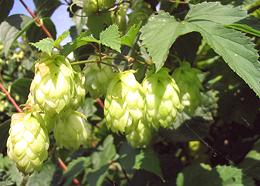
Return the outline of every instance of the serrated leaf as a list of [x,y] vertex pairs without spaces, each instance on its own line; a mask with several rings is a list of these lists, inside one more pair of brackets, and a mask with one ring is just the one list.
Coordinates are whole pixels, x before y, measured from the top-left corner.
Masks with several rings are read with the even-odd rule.
[[70,35],[70,31],[69,30],[64,32],[54,41],[54,46],[58,48],[60,47],[60,43]]
[[154,152],[150,149],[145,149],[147,150],[141,150],[139,154],[136,155],[135,159],[135,163],[133,167],[133,168],[138,170],[141,169],[145,170],[149,172],[153,173],[158,176],[163,180],[162,172],[161,169],[159,160]]
[[34,22],[35,21],[31,18],[22,14],[17,14],[9,16],[5,21],[4,21],[1,23],[0,28],[0,38],[4,46],[4,50],[5,56],[7,56],[10,48],[16,39],[30,27]]
[[92,36],[89,36],[83,33],[83,34],[80,35],[71,42],[66,44],[61,51],[61,53],[65,56],[69,55],[72,52],[78,48],[92,42],[99,43],[100,43],[99,41]]
[[194,21],[189,23],[194,31],[200,32],[203,37],[206,41],[214,50],[217,53],[222,57],[232,70],[238,74],[254,91],[260,98],[260,64],[258,61],[258,54],[256,49],[254,49],[254,45],[246,35],[240,32],[230,29],[228,29],[218,24],[208,21]]
[[121,37],[121,43],[122,45],[126,45],[130,47],[132,47],[139,31],[140,29],[141,23],[137,24],[139,25],[135,25],[131,26],[127,33],[125,35]]
[[52,179],[55,172],[55,165],[53,163],[49,162],[47,163],[45,162],[43,166],[43,167],[40,172],[36,172],[32,174],[29,178],[27,183],[26,186],[47,186],[51,185]]
[[185,20],[190,21],[190,22],[195,21],[206,20],[222,24],[231,24],[245,18],[247,16],[247,12],[240,7],[234,7],[231,5],[222,5],[218,2],[204,2],[199,4],[193,5],[191,5],[191,8],[186,16]]
[[0,23],[8,16],[14,4],[14,0],[1,0],[0,3],[0,13],[1,11],[0,18]]
[[53,54],[52,53],[52,51],[54,47],[54,43],[53,39],[49,38],[44,38],[46,39],[43,39],[38,42],[34,43],[29,43],[33,46],[37,48],[40,52],[44,52],[48,54],[49,55]]
[[100,42],[104,45],[111,48],[112,49],[117,50],[115,51],[120,52],[121,43],[120,39],[120,35],[119,31],[118,26],[114,24],[114,25],[109,26],[108,28],[100,33]]
[[141,28],[141,41],[142,39],[144,45],[147,49],[152,59],[155,64],[157,72],[163,65],[167,57],[171,46],[177,38],[178,37],[187,33],[191,31],[186,27],[186,23],[182,22],[177,22],[174,17],[165,12],[161,12],[157,15],[154,15],[150,17],[147,24]]

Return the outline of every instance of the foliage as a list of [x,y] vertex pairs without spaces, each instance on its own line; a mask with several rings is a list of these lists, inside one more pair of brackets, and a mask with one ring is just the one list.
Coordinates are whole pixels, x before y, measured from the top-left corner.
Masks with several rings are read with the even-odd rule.
[[[222,185],[251,186],[260,184],[260,153],[259,149],[260,127],[260,64],[259,60],[260,38],[260,1],[249,0],[243,1],[238,0],[206,1],[199,0],[181,1],[155,0],[70,0],[66,1],[54,0],[33,0],[35,11],[40,21],[36,23],[35,18],[22,14],[11,14],[14,7],[14,1],[2,0],[0,8],[0,81],[24,112],[18,115],[4,93],[0,91],[0,185],[75,185],[75,178],[83,185],[160,185],[195,186]],[[57,24],[50,18],[61,5],[67,7],[67,11],[74,23],[69,30],[65,30],[62,34],[56,32]],[[30,124],[25,117],[15,117],[19,115],[28,116],[35,119]],[[46,29],[53,37],[47,38]],[[68,168],[60,163],[62,159]],[[72,40],[66,43],[68,37]]]

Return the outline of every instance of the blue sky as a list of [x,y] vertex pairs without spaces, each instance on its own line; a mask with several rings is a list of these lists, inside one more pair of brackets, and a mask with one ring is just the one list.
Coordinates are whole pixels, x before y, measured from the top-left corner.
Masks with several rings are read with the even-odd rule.
[[[54,23],[56,26],[57,34],[59,35],[65,31],[66,30],[68,30],[73,23],[69,16],[68,12],[67,11],[67,5],[62,5],[57,8],[51,18]],[[30,16],[28,12],[26,10],[22,5],[19,0],[15,0],[15,2],[12,10],[10,13],[10,15],[15,14],[24,14]],[[33,0],[24,0],[24,2],[31,8],[29,9],[35,10],[35,6],[34,5]],[[62,44],[66,43],[66,42],[70,41],[70,38],[67,38]]]

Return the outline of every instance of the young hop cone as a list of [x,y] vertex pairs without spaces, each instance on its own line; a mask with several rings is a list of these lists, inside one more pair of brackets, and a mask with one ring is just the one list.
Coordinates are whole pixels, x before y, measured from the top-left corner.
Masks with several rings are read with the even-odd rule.
[[42,167],[43,161],[47,159],[48,155],[49,142],[48,133],[43,123],[44,122],[39,115],[35,116],[30,113],[18,113],[13,115],[11,121],[11,126],[9,132],[9,136],[7,142],[7,153],[10,159],[14,160],[19,170],[27,174],[33,172],[34,170],[38,170]]
[[30,89],[33,98],[35,103],[38,104],[41,109],[46,113],[59,113],[67,107],[69,107],[74,97],[74,73],[70,63],[66,60],[64,56],[58,55],[52,56],[44,56],[36,63],[35,68],[35,76],[32,82]]
[[[102,97],[106,95],[108,85],[113,78],[115,74],[112,69],[111,66],[103,65],[105,64],[100,64],[100,68],[97,64],[92,63],[94,64],[87,64],[84,70],[86,80],[85,82],[85,86],[86,90],[90,93],[90,95],[94,98]],[[112,63],[109,61],[107,61],[107,63]]]
[[180,89],[180,93],[181,101],[184,106],[184,111],[185,111],[189,114],[193,114],[195,110],[198,106],[200,104],[201,98],[200,90],[202,87],[202,85],[197,75],[201,72],[197,69],[193,68],[191,68],[190,64],[185,62],[178,68],[174,71],[172,75]]
[[182,109],[183,106],[181,104],[179,94],[179,89],[173,78],[168,74],[167,68],[163,68],[156,73],[149,75],[144,79],[142,84],[144,89],[146,105],[146,118],[149,123],[156,129],[160,127],[168,128],[176,118],[177,112]]
[[132,147],[137,148],[145,148],[150,143],[152,135],[152,130],[146,123],[141,120],[140,120],[136,128],[133,130],[128,134],[126,136],[127,141],[129,142]]
[[140,119],[143,118],[144,104],[143,94],[141,85],[136,81],[133,71],[129,70],[131,71],[126,71],[118,74],[114,77],[110,84],[109,84],[105,101],[105,105],[104,112],[107,126],[114,132],[128,133],[134,129],[135,129]]
[[58,146],[63,147],[69,150],[77,150],[80,146],[81,145],[86,144],[89,133],[87,126],[86,120],[83,118],[81,114],[76,111],[72,111],[70,112],[63,114],[65,115],[60,116],[57,122],[54,127],[54,136]]

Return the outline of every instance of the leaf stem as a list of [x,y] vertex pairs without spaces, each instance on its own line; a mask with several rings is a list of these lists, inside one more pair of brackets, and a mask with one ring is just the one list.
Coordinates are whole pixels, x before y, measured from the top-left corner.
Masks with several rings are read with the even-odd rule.
[[37,16],[26,4],[23,0],[20,0],[21,3],[24,7],[34,20],[35,22],[42,30],[49,38],[53,39],[52,35],[50,33],[43,23]]
[[[60,159],[62,158],[58,158],[58,164],[60,168],[64,171],[67,171],[68,168],[67,167],[63,161],[63,160]],[[72,181],[74,185],[76,185],[80,186],[80,183],[75,177]]]
[[0,88],[2,92],[6,95],[8,99],[12,104],[18,112],[22,112],[21,108],[20,108],[16,102],[9,93],[4,87],[1,82],[0,84]]

